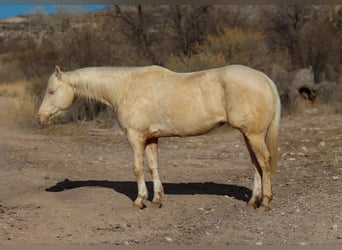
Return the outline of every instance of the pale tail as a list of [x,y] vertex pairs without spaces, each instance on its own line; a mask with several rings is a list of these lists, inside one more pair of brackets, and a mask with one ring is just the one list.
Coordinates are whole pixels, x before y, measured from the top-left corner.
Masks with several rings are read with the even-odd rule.
[[274,116],[268,128],[266,135],[266,144],[270,153],[271,158],[270,163],[271,169],[271,173],[274,174],[276,173],[278,162],[278,140],[279,128],[281,109],[281,105],[279,97],[278,92],[273,82],[270,80],[272,86],[274,91],[275,101],[275,111]]

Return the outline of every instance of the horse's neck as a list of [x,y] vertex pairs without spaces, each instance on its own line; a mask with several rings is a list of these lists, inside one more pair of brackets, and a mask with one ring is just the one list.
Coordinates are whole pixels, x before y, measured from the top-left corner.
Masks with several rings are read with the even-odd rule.
[[115,72],[109,74],[105,74],[100,70],[91,70],[90,72],[84,71],[77,71],[69,72],[70,81],[75,91],[76,96],[81,96],[93,99],[111,106],[116,109],[120,100],[123,95],[127,86],[123,81],[122,77],[115,77]]

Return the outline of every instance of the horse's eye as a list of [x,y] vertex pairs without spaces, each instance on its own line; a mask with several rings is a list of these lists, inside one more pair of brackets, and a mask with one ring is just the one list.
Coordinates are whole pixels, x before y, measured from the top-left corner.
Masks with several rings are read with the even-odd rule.
[[47,92],[51,95],[55,93],[55,90],[50,90]]

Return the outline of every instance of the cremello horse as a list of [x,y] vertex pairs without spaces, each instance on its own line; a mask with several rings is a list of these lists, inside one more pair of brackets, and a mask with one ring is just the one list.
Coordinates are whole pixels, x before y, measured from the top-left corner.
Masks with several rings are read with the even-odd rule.
[[78,69],[74,71],[64,72],[57,66],[48,83],[46,94],[39,110],[37,119],[41,126],[48,124],[54,117],[71,106],[76,97],[81,96],[92,98],[108,105],[116,111],[118,121],[127,134],[128,140],[133,150],[135,174],[138,187],[138,194],[134,204],[134,208],[143,208],[148,195],[143,173],[143,159],[145,150],[150,172],[153,178],[154,194],[152,205],[160,208],[163,189],[158,173],[157,156],[158,137],[201,135],[220,125],[227,123],[240,130],[243,135],[250,154],[255,167],[254,186],[251,198],[248,203],[251,207],[268,210],[270,201],[272,197],[271,182],[271,174],[277,167],[277,146],[281,104],[275,84],[265,74],[244,66],[232,65],[225,67],[190,73],[177,73],[158,66],[134,67],[95,67]]

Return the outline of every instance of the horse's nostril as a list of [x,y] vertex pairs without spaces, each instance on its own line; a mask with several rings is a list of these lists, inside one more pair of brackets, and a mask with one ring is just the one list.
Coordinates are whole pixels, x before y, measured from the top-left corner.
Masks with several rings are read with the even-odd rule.
[[42,123],[40,117],[38,115],[37,120],[37,122],[39,126],[42,126]]
[[45,116],[38,114],[36,118],[37,120],[38,125],[41,127],[42,127],[46,124],[46,120]]

